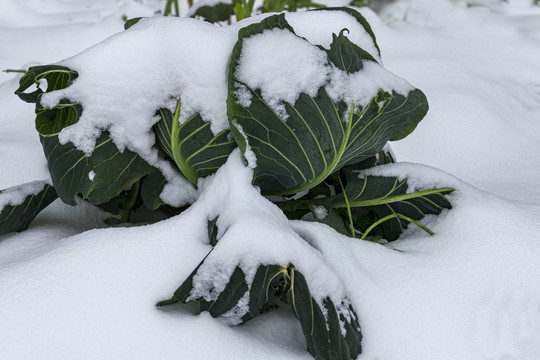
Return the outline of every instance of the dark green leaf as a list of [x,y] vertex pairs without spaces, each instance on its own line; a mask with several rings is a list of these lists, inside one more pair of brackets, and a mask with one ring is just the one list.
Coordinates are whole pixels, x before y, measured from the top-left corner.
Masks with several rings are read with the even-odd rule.
[[[236,267],[224,289],[214,301],[206,301],[204,294],[197,298],[192,298],[191,293],[194,287],[194,279],[200,266],[204,263],[204,259],[190,276],[183,283],[171,299],[160,302],[158,306],[170,305],[179,302],[185,303],[190,302],[198,303],[201,311],[209,311],[212,316],[217,317],[225,314],[236,308],[243,297],[249,292],[249,308],[247,313],[243,315],[242,322],[250,320],[269,307],[273,301],[282,301],[289,305],[300,322],[309,350],[316,359],[336,359],[351,360],[356,358],[362,351],[361,341],[362,337],[355,312],[345,298],[339,309],[330,298],[325,298],[322,305],[324,309],[313,298],[303,275],[295,269],[293,265],[282,266],[274,265],[260,265],[257,270],[252,283],[248,286],[245,279],[245,275],[240,267]],[[214,297],[213,290],[209,289],[207,295]]]
[[66,127],[76,123],[82,112],[82,107],[78,104],[73,104],[66,100],[61,100],[60,103],[52,108],[40,108],[36,110],[36,129],[41,136],[53,136],[58,135],[61,130]]
[[244,273],[240,267],[236,267],[223,291],[221,292],[216,300],[210,302],[207,310],[214,317],[220,316],[228,312],[233,309],[248,290],[248,286],[246,282]]
[[218,240],[217,237],[218,229],[217,225],[217,221],[219,217],[217,217],[213,220],[208,222],[208,233],[209,241],[210,245],[214,246],[216,245]]
[[258,268],[250,288],[249,312],[242,320],[246,321],[257,316],[258,314],[266,309],[276,295],[280,297],[288,292],[289,286],[287,270],[289,266],[266,265]]
[[121,153],[105,131],[97,140],[95,147],[91,155],[87,156],[76,148],[72,143],[60,144],[57,135],[40,136],[54,187],[62,201],[71,205],[76,205],[75,196],[80,195],[94,204],[101,204],[119,195],[122,191],[130,189],[134,183],[151,172],[153,168],[149,165],[137,154],[126,149]]
[[314,9],[310,11],[338,11],[345,12],[350,15],[354,17],[357,21],[364,29],[368,33],[372,40],[375,47],[376,47],[379,56],[381,55],[379,47],[377,43],[375,35],[371,27],[365,18],[357,11],[350,8],[344,7],[329,7],[325,8],[319,9]]
[[376,166],[394,163],[397,161],[391,151],[391,150],[385,148],[375,155],[359,163],[349,167],[345,167],[343,170],[345,171],[350,170],[362,170],[370,168]]
[[[288,301],[295,315],[300,321],[307,343],[309,352],[317,359],[326,359],[330,360],[339,359],[347,360],[356,358],[362,352],[361,341],[362,337],[360,327],[353,321],[358,318],[352,308],[347,309],[348,316],[351,321],[343,314],[342,310],[338,310],[330,298],[323,299],[324,312],[311,295],[307,284],[303,275],[293,268],[291,274],[291,288],[288,294]],[[341,330],[340,319],[344,326],[346,331],[344,336]]]
[[158,302],[156,306],[164,306],[174,304],[179,302],[184,303],[188,303],[187,298],[188,299],[193,288],[193,278],[197,273],[199,269],[211,252],[211,250],[188,277],[174,293],[170,299]]
[[[399,213],[417,221],[428,214],[438,214],[444,209],[451,209],[451,204],[445,196],[455,190],[451,188],[430,189],[408,193],[407,179],[401,180],[395,177],[369,176],[359,178],[357,173],[350,171],[346,171],[347,185],[345,190],[350,204],[352,213],[357,216],[369,216],[376,221],[394,213]],[[401,218],[392,218],[375,228],[374,234],[379,234],[388,241],[396,240],[407,226],[409,222]],[[335,198],[332,207],[337,208],[346,208],[344,197],[340,194]]]
[[246,282],[244,272],[238,267],[236,267],[224,289],[215,300],[211,301],[204,300],[204,297],[196,298],[190,298],[191,292],[193,288],[193,279],[204,260],[185,281],[184,281],[174,294],[172,298],[158,303],[157,306],[164,306],[173,304],[178,302],[185,303],[195,302],[199,304],[201,311],[207,311],[214,317],[218,317],[234,309],[237,305],[241,298],[245,295],[248,290],[248,286]]
[[232,15],[234,15],[234,7],[233,3],[228,4],[220,2],[212,6],[207,5],[199,7],[196,11],[191,17],[200,16],[205,20],[211,23],[229,20]]
[[223,131],[216,135],[213,134],[210,128],[210,122],[205,122],[199,114],[195,114],[181,124],[179,123],[180,109],[180,103],[179,101],[175,113],[167,109],[159,109],[160,120],[154,127],[158,144],[176,164],[179,169],[192,183],[196,184],[199,177],[204,177],[213,173],[225,162],[232,151],[237,146],[233,139],[229,139],[229,130]]
[[124,30],[127,30],[134,25],[140,21],[143,17],[135,17],[137,18],[128,19],[124,24]]
[[366,51],[357,46],[348,39],[343,33],[348,30],[344,29],[338,34],[340,35],[333,34],[333,42],[331,43],[329,51],[327,51],[328,59],[338,68],[344,71],[345,73],[350,74],[354,73],[363,69],[363,65],[364,61],[371,61],[377,63],[376,59]]
[[161,200],[160,195],[162,192],[164,187],[167,182],[165,178],[159,170],[153,169],[149,174],[142,179],[141,194],[142,199],[147,208],[151,210],[155,210],[166,204]]
[[[245,151],[246,143],[236,125],[240,125],[257,159],[254,182],[266,193],[275,194],[292,194],[312,188],[323,181],[331,174],[344,166],[359,163],[377,154],[389,140],[398,140],[409,134],[426,114],[428,107],[426,98],[420,90],[414,89],[404,96],[395,92],[390,94],[381,90],[364,109],[342,102],[335,103],[322,86],[314,98],[302,92],[295,104],[284,103],[288,117],[287,122],[280,118],[263,99],[259,89],[251,89],[236,78],[237,69],[242,52],[243,40],[269,29],[287,29],[294,33],[282,15],[275,15],[239,31],[239,40],[234,49],[229,69],[229,88],[228,109],[231,128],[241,149]],[[344,35],[335,36],[330,50],[327,51],[329,60],[334,66],[343,67],[351,72],[357,71],[365,61],[371,61],[363,51],[349,41]],[[252,96],[251,105],[247,108],[238,103],[235,92],[239,86],[245,86]],[[338,62],[336,52],[346,53],[347,60]],[[348,121],[341,117],[349,110]]]
[[[66,87],[77,78],[78,73],[66,67],[57,65],[46,65],[44,66],[38,66],[30,67],[24,76],[19,81],[19,87],[15,92],[21,100],[31,103],[36,103],[40,95],[45,92],[61,89]],[[40,88],[39,81],[43,79],[47,80],[47,88],[44,90]],[[24,92],[34,84],[37,84],[37,89],[28,93]]]
[[[50,185],[44,182],[43,183],[43,188],[39,193],[27,195],[23,202],[18,205],[7,205],[0,209],[0,235],[1,235],[15,231],[19,232],[27,229],[30,224],[39,213],[57,198],[57,195],[54,188]],[[20,185],[0,192],[0,200],[4,191],[11,191],[20,192],[26,185]]]

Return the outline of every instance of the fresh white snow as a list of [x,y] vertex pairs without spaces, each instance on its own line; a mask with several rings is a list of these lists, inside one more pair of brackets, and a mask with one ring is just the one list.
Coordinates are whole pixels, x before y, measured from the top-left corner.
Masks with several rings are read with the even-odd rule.
[[[242,326],[230,327],[204,313],[196,316],[191,306],[156,309],[155,302],[168,298],[208,252],[206,221],[219,213],[223,258],[215,260],[230,267],[239,262],[248,269],[254,256],[266,256],[267,261],[298,260],[308,268],[317,262],[322,269],[309,272],[315,293],[346,292],[358,312],[364,336],[362,360],[493,360],[537,360],[540,356],[540,190],[540,149],[537,138],[540,133],[540,12],[526,0],[482,1],[489,6],[466,7],[464,1],[436,0],[413,0],[389,5],[379,16],[369,10],[362,10],[377,36],[385,66],[425,92],[431,106],[428,115],[408,138],[391,145],[398,160],[429,165],[403,164],[375,170],[380,174],[411,177],[409,183],[418,189],[436,184],[457,188],[450,198],[454,209],[421,220],[437,234],[432,237],[412,225],[397,242],[384,246],[342,236],[321,224],[287,220],[249,184],[250,169],[233,156],[223,170],[205,182],[198,203],[181,215],[152,225],[123,228],[103,228],[106,214],[83,202],[75,208],[56,202],[46,209],[26,232],[0,237],[0,357],[4,359],[145,359],[164,358],[203,359],[310,359],[300,326],[290,311],[271,311]],[[50,63],[62,60],[122,30],[121,16],[127,8],[130,16],[150,15],[165,2],[109,1],[12,0],[0,3],[0,68],[20,68],[34,61]],[[0,143],[1,189],[49,176],[34,125],[33,107],[16,99],[17,75],[0,73]],[[104,68],[122,71],[122,54],[111,53]],[[289,241],[293,248],[279,252],[270,245]],[[327,289],[327,282],[336,277],[342,282]],[[174,48],[165,35],[156,40]],[[131,30],[144,32],[144,22]],[[90,52],[115,41],[113,37]],[[138,138],[145,147],[150,140]],[[226,180],[235,173],[239,179]],[[284,236],[273,240],[272,233]]]

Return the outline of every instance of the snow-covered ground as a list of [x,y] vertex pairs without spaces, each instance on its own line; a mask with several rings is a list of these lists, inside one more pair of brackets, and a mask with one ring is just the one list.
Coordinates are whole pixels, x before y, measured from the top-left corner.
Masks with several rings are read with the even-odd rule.
[[[415,176],[425,181],[449,184],[457,189],[451,198],[454,209],[423,220],[437,235],[431,238],[416,228],[411,228],[392,246],[404,252],[334,234],[326,227],[293,222],[288,225],[323,253],[326,264],[341,277],[359,315],[364,337],[362,360],[470,359],[537,360],[540,354],[540,176],[540,7],[531,7],[529,0],[491,0],[465,2],[445,0],[411,0],[392,3],[379,14],[363,10],[377,37],[385,66],[424,91],[431,106],[428,115],[409,137],[392,145],[398,160],[428,165],[403,165],[387,171]],[[157,309],[155,302],[168,298],[210,249],[203,239],[206,230],[203,213],[211,211],[212,202],[203,202],[181,216],[148,226],[105,229],[101,220],[107,215],[84,203],[74,208],[56,201],[23,233],[0,237],[0,359],[145,359],[168,358],[191,359],[310,359],[299,324],[291,313],[284,310],[269,312],[242,326],[230,327],[204,313],[196,317],[191,306]],[[33,63],[51,63],[69,57],[123,29],[122,17],[151,16],[165,1],[138,0],[0,0],[0,69],[22,69]],[[0,73],[0,189],[49,177],[34,123],[33,106],[21,102],[12,92],[19,86],[15,74]],[[239,163],[232,157],[227,166],[214,177],[213,184],[226,183]],[[233,202],[225,196],[220,204],[225,214]],[[229,193],[248,197],[249,193],[232,188]]]

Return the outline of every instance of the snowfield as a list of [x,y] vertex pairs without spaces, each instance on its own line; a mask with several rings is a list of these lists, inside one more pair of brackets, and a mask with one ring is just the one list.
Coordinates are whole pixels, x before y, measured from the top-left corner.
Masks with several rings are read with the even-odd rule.
[[[376,34],[385,67],[425,92],[431,107],[428,114],[412,134],[391,146],[401,164],[377,169],[377,173],[408,178],[416,186],[451,186],[457,190],[449,196],[454,209],[421,220],[437,234],[432,237],[412,225],[399,240],[386,246],[342,236],[323,224],[286,220],[282,213],[250,185],[252,171],[236,150],[217,174],[205,179],[201,198],[183,214],[151,225],[109,228],[102,222],[108,215],[83,201],[75,208],[56,201],[39,215],[26,232],[0,236],[0,359],[310,359],[301,327],[291,312],[281,309],[265,313],[244,325],[235,327],[189,306],[155,307],[156,302],[168,298],[212,248],[207,242],[207,219],[220,214],[220,227],[229,229],[218,245],[224,249],[218,263],[227,265],[218,272],[206,271],[208,283],[254,256],[266,256],[268,262],[302,262],[307,277],[320,286],[313,292],[347,293],[357,311],[364,336],[362,360],[540,360],[540,88],[540,8],[525,0],[460,1],[440,0],[409,0],[393,2],[377,13],[369,9],[361,10]],[[164,1],[138,0],[0,0],[0,69],[22,69],[37,63],[48,64],[64,60],[124,29],[122,17],[151,16],[164,6]],[[34,125],[34,108],[15,97],[19,75],[0,72],[0,189],[50,177]],[[294,244],[290,253],[275,250],[282,244]],[[188,13],[184,3],[180,13]]]

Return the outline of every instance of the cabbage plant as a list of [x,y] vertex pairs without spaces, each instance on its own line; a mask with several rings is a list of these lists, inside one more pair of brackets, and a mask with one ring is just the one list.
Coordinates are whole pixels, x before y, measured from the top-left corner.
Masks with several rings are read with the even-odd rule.
[[[425,95],[418,89],[383,81],[389,74],[379,62],[380,53],[372,29],[361,14],[348,8],[320,9],[317,14],[339,11],[352,16],[372,41],[376,54],[371,53],[349,40],[347,28],[333,35],[329,48],[316,45],[297,35],[284,14],[272,15],[239,29],[237,42],[230,54],[227,79],[228,93],[226,105],[229,128],[214,132],[204,114],[197,111],[181,121],[182,101],[172,93],[176,107],[155,109],[156,120],[152,129],[160,159],[178,169],[178,175],[197,185],[200,179],[211,175],[221,167],[235,148],[239,148],[254,169],[253,184],[290,219],[306,219],[322,222],[347,235],[384,244],[396,240],[411,223],[431,233],[419,220],[428,214],[438,214],[452,207],[446,196],[452,192],[451,188],[418,189],[408,187],[407,179],[376,175],[375,167],[396,162],[388,143],[403,138],[412,132],[429,110]],[[51,181],[35,182],[4,190],[0,195],[0,234],[25,230],[40,211],[58,198],[66,204],[75,205],[80,198],[110,211],[112,222],[120,223],[137,220],[132,216],[142,213],[144,222],[176,215],[189,206],[169,204],[160,196],[169,180],[160,169],[136,152],[116,146],[108,129],[96,129],[100,133],[90,153],[83,152],[70,142],[60,142],[59,133],[77,123],[85,109],[82,105],[65,98],[53,106],[43,106],[42,99],[44,94],[68,88],[82,75],[63,65],[31,66],[21,79],[16,94],[24,101],[35,104],[37,130],[47,160]],[[354,359],[362,352],[362,333],[356,311],[345,296],[338,304],[329,298],[314,299],[302,270],[293,264],[268,264],[261,261],[253,277],[248,279],[240,263],[218,292],[209,288],[206,294],[193,294],[198,273],[206,258],[167,300],[160,302],[158,306],[192,302],[216,318],[236,311],[239,325],[278,305],[289,307],[301,323],[309,351],[316,359]],[[322,53],[324,61],[319,66],[331,75],[314,89],[300,91],[292,101],[280,92],[269,97],[264,83],[253,82],[242,73],[242,62],[246,57],[246,46],[265,45],[266,35],[276,31]],[[220,252],[217,219],[208,219],[208,240],[216,252]],[[136,20],[128,23],[127,28],[136,24]],[[369,86],[376,91],[362,91]],[[96,173],[107,175],[93,178]]]

